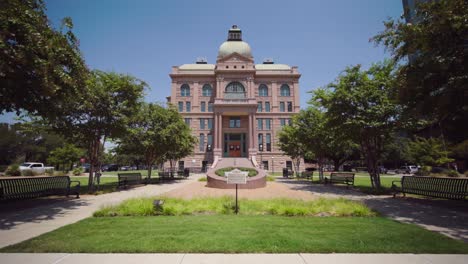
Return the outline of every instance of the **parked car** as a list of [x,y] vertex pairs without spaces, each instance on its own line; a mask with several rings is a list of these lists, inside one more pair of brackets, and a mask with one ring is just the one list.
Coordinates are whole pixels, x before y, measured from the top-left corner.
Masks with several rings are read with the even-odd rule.
[[418,171],[418,167],[414,165],[411,165],[407,166],[403,166],[396,170],[396,173],[401,174],[413,174],[417,172]]
[[387,174],[388,170],[388,169],[383,166],[379,166],[379,173],[383,174]]
[[122,171],[127,171],[131,170],[131,167],[129,166],[124,166],[119,169]]
[[[119,166],[116,164],[107,164],[109,165],[104,165],[102,168],[103,171],[117,171],[119,170]],[[105,170],[104,168],[105,166]]]
[[45,167],[43,163],[33,162],[26,162],[19,166],[20,171],[22,172],[27,170],[31,170],[33,172],[37,174],[43,174],[47,171],[45,170],[54,170],[54,167]]
[[81,164],[83,165],[81,166],[84,172],[89,172],[90,168],[90,164],[88,163],[83,163],[85,164]]

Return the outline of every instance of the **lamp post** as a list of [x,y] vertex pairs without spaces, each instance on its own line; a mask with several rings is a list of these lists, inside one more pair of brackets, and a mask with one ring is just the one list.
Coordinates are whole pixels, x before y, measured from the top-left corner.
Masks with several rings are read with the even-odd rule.
[[262,152],[263,154],[263,144],[259,144],[259,150],[261,158],[261,168],[264,169],[265,169],[263,163]]
[[273,156],[271,157],[272,161],[272,174],[274,174],[274,157]]

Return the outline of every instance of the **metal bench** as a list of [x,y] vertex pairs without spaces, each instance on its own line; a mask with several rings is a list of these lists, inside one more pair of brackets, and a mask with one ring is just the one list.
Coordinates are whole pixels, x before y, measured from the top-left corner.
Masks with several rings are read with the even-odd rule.
[[158,174],[160,181],[168,180],[172,180],[179,179],[188,178],[190,173],[190,169],[188,168],[180,169],[178,170],[169,168],[165,168],[165,169],[159,171]]
[[147,183],[143,180],[141,173],[118,173],[118,188],[123,187],[125,188],[130,185],[138,185]]
[[330,178],[325,177],[325,182],[326,184],[331,183],[331,184],[336,183],[342,183],[347,185],[347,187],[355,185],[354,184],[354,179],[355,175],[354,173],[338,172],[333,172],[330,174]]
[[[461,200],[468,200],[468,179],[457,178],[437,177],[409,176],[403,176],[401,180],[393,181],[392,184],[393,197],[396,197],[396,194],[401,193],[406,197],[406,193],[446,199]],[[400,188],[394,183],[400,182]]]
[[312,181],[313,175],[313,171],[302,171],[304,172],[300,173],[300,177],[298,178],[304,178],[309,180],[310,178]]
[[77,199],[79,198],[80,186],[80,181],[71,181],[69,176],[55,176],[53,177],[27,177],[4,179],[0,179],[0,201],[5,200],[14,200],[35,198],[53,195],[64,195],[68,197],[71,194],[75,194]]

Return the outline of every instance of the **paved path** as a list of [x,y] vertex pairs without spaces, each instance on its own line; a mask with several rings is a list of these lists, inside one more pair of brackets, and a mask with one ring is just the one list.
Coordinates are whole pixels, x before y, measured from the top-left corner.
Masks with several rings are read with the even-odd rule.
[[196,181],[203,175],[192,175],[189,179],[165,183],[158,185],[149,185],[96,196],[92,195],[84,195],[79,199],[65,199],[61,198],[56,201],[52,199],[48,200],[41,200],[51,203],[26,209],[15,210],[5,213],[0,213],[0,248],[26,240],[56,229],[65,225],[71,224],[88,217],[92,216],[92,213],[104,205],[115,204],[129,198],[144,196],[154,196],[176,189]]
[[417,198],[401,198],[403,197],[394,198],[389,195],[368,195],[353,189],[348,189],[343,186],[334,186],[318,184],[312,184],[309,182],[278,178],[278,181],[285,184],[294,190],[308,191],[315,195],[337,198],[341,197],[349,199],[363,202],[376,211],[388,217],[396,220],[402,222],[415,224],[432,231],[438,232],[453,238],[462,240],[468,243],[468,203],[464,201],[441,200],[426,198],[419,199]]
[[38,254],[12,254],[0,254],[0,259],[2,264],[28,264],[32,263],[39,264],[78,264],[82,263],[93,264],[99,264],[142,263],[187,264],[234,264],[232,263],[253,264],[320,264],[330,263],[337,264],[392,264],[396,263],[403,264],[466,264],[468,261],[468,255],[459,255],[407,254],[70,254],[60,253]]

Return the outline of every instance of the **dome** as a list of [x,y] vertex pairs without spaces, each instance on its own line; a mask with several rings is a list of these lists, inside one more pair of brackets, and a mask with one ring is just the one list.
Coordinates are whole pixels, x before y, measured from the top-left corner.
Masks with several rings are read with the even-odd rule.
[[251,49],[248,43],[247,43],[243,41],[225,41],[220,47],[218,53],[218,58],[226,57],[227,56],[233,53],[237,53],[243,56],[250,58],[252,58]]

